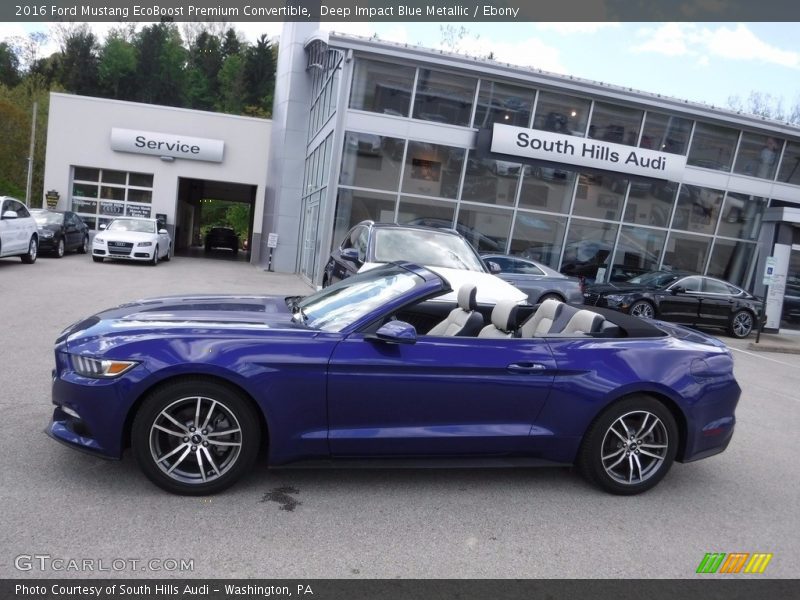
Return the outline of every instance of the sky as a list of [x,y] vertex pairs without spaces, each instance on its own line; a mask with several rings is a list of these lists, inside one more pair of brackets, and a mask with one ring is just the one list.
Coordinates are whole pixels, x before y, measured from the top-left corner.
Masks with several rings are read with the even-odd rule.
[[[753,90],[782,100],[784,110],[800,103],[800,23],[473,23],[452,23],[454,31],[466,30],[458,43],[458,51],[473,56],[487,56],[491,51],[497,61],[564,74],[721,107],[728,107],[731,95],[746,99]],[[353,23],[322,23],[321,28],[347,33],[438,49],[443,48],[442,25],[435,23]],[[280,35],[281,23],[231,23],[251,42],[264,32],[272,38]],[[50,28],[52,24],[0,23],[0,40]],[[101,38],[112,24],[93,23],[92,27]],[[59,49],[53,35],[46,53]]]

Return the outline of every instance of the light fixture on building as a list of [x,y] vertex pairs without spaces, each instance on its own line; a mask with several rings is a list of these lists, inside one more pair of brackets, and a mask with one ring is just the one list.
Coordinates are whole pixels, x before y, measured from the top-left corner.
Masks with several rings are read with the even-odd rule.
[[160,159],[165,162],[172,162],[176,159],[174,157],[170,156],[160,156]]

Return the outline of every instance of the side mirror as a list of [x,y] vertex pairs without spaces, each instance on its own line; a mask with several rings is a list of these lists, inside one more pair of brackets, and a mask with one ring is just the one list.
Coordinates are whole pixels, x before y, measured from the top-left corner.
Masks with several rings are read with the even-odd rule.
[[681,294],[686,292],[685,288],[681,286],[675,286],[670,290],[673,295]]
[[14,219],[18,218],[18,214],[15,211],[11,210],[6,210],[2,215],[2,219]]
[[396,320],[390,321],[382,326],[373,334],[369,334],[364,338],[366,339],[398,344],[414,344],[417,338],[415,327],[408,323]]
[[355,248],[348,248],[341,251],[341,258],[349,262],[357,263],[361,262],[359,256],[358,250]]
[[107,226],[106,224],[100,224],[99,227],[100,230],[105,230]]
[[493,261],[485,261],[487,266],[489,269],[490,273],[495,274],[495,275],[501,273],[502,270],[499,264]]
[[167,230],[162,228],[163,229],[159,229],[158,233],[164,235],[168,234],[168,232]]

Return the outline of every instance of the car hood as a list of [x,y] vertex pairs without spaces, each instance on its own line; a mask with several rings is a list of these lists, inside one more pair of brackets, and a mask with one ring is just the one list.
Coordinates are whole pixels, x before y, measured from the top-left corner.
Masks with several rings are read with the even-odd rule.
[[[496,304],[499,299],[510,299],[520,302],[527,301],[527,294],[523,292],[511,284],[492,274],[482,272],[431,266],[424,267],[442,276],[449,284],[453,291],[434,299],[438,301],[456,302],[459,288],[464,284],[473,284],[477,286],[477,302],[483,304]],[[358,272],[363,272],[380,266],[384,263],[365,263]]]
[[151,241],[157,237],[157,234],[153,233],[126,231],[101,231],[96,236],[102,239],[127,242]]
[[66,344],[68,349],[81,345],[90,344],[99,353],[120,343],[151,338],[165,338],[192,335],[201,335],[208,338],[245,337],[261,335],[270,330],[294,330],[302,327],[294,322],[284,296],[197,295],[154,298],[136,301],[103,311],[69,326],[58,337],[56,344]]

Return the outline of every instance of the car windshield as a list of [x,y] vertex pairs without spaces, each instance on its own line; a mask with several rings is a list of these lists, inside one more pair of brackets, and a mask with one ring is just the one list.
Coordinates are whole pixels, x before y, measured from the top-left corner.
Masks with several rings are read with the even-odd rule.
[[63,225],[64,215],[60,213],[48,212],[32,212],[32,215],[38,226],[49,225]]
[[647,286],[662,287],[672,282],[678,278],[678,274],[667,272],[651,272],[639,275],[628,280],[627,283]]
[[394,264],[362,273],[348,278],[305,298],[296,305],[295,320],[301,320],[309,327],[326,331],[340,331],[349,325],[357,321],[381,305],[391,302],[415,287],[423,285],[424,279],[418,275]]
[[151,221],[142,219],[118,219],[111,222],[111,224],[107,227],[107,231],[124,231],[148,233],[155,233],[155,223]]
[[375,228],[374,255],[376,262],[408,261],[421,265],[473,271],[486,272],[485,266],[470,245],[461,237],[446,233],[409,229]]

